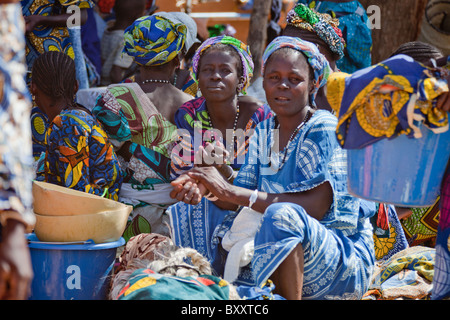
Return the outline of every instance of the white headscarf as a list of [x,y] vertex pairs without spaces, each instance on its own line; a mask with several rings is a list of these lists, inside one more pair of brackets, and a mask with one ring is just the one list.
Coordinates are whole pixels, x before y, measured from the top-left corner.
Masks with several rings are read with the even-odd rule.
[[175,24],[184,24],[187,29],[187,33],[186,37],[185,42],[186,51],[188,51],[194,43],[200,43],[200,41],[197,37],[197,25],[195,21],[188,14],[181,12],[157,12],[153,14],[167,19],[172,21]]

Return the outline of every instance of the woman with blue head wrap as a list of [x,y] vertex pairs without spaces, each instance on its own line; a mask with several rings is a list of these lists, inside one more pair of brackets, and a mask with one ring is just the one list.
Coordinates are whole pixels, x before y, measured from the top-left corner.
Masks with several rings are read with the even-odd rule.
[[153,232],[165,235],[170,234],[167,228],[168,218],[165,214],[165,207],[175,202],[168,197],[167,187],[170,187],[170,154],[175,141],[177,128],[174,123],[174,112],[184,103],[190,100],[192,96],[183,92],[172,84],[173,75],[180,62],[179,56],[184,49],[186,34],[186,26],[180,23],[177,24],[163,17],[153,15],[139,18],[124,31],[124,52],[133,58],[135,63],[139,66],[139,73],[135,78],[135,82],[109,85],[105,93],[97,99],[93,112],[102,124],[109,137],[113,142],[122,161],[124,180],[120,195],[121,201],[134,206],[131,216],[132,220],[124,235],[126,240],[137,234],[145,232]]
[[278,37],[268,45],[263,56],[263,84],[269,104],[276,116],[259,123],[250,139],[249,149],[244,163],[232,185],[225,183],[215,168],[195,168],[175,181],[174,185],[193,179],[207,190],[209,196],[228,203],[228,210],[246,207],[240,211],[229,214],[220,228],[222,248],[229,247],[229,260],[235,247],[250,237],[246,250],[253,249],[251,263],[241,268],[235,284],[262,287],[269,279],[274,282],[276,292],[287,299],[360,299],[367,289],[374,263],[374,251],[372,229],[369,219],[375,212],[375,204],[358,199],[349,194],[347,187],[346,153],[339,145],[335,134],[337,119],[329,111],[312,108],[317,90],[326,83],[330,69],[327,61],[314,44],[293,37]]

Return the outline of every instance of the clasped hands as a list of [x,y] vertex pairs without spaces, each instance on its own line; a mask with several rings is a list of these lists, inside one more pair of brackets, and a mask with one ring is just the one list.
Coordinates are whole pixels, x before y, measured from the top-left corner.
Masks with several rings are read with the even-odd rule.
[[219,142],[213,143],[206,142],[205,147],[200,146],[194,157],[194,167],[187,172],[181,175],[171,183],[174,188],[170,194],[172,198],[192,205],[196,205],[201,201],[202,197],[211,194],[219,199],[223,199],[229,183],[222,175],[219,170],[229,157],[229,153],[225,148],[223,144]]

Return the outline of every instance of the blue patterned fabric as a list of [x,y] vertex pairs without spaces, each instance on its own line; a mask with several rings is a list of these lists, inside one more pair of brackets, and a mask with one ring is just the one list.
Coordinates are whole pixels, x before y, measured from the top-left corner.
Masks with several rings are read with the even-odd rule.
[[31,135],[29,121],[31,105],[31,99],[24,80],[26,74],[25,57],[25,25],[20,4],[16,3],[0,4],[0,130],[0,215],[3,210],[17,212],[25,223],[31,225],[35,224],[35,216],[33,211],[32,182],[34,175],[32,163],[32,156]]
[[[337,119],[327,111],[318,110],[297,135],[289,146],[286,163],[279,169],[280,158],[284,156],[284,152],[272,152],[269,162],[268,148],[273,142],[273,129],[276,122],[271,118],[260,123],[251,138],[246,160],[234,182],[237,186],[273,193],[299,192],[311,189],[327,181],[332,185],[334,196],[334,201],[324,219],[320,222],[310,217],[301,207],[291,204],[273,205],[269,207],[255,240],[255,255],[251,266],[243,267],[235,284],[250,286],[260,286],[265,283],[275,269],[299,242],[303,243],[306,253],[304,299],[343,298],[360,298],[367,288],[374,261],[374,253],[372,229],[369,219],[376,211],[374,203],[357,199],[348,194],[346,184],[346,152],[339,147],[335,134]],[[226,254],[219,245],[221,239],[229,229],[237,213],[220,209],[206,199],[187,213],[186,207],[176,204],[170,209],[175,242],[194,248],[210,260],[216,272],[222,272]]]
[[[170,218],[172,233],[172,239],[174,243],[179,246],[192,248],[196,250],[206,258],[210,262],[213,269],[218,275],[223,275],[226,256],[226,251],[220,245],[220,240],[230,228],[238,212],[224,210],[218,207],[212,202],[204,198],[198,205],[189,205],[179,202],[169,207],[166,211]],[[245,281],[240,284],[251,285],[254,283],[250,280],[249,282]]]
[[123,52],[132,57],[137,64],[148,66],[156,66],[164,64],[170,61],[177,56],[184,46],[187,30],[185,25],[181,24],[174,24],[169,20],[163,17],[152,15],[154,16],[146,16],[139,18],[124,31],[124,39],[125,43]]
[[[368,288],[374,264],[373,249],[371,242],[370,227],[365,219],[361,219],[358,228],[363,232],[350,236],[345,236],[342,231],[327,228],[319,221],[311,217],[301,206],[290,203],[277,203],[268,207],[265,213],[259,230],[255,237],[255,250],[252,262],[253,273],[256,278],[256,285],[264,283],[298,244],[302,244],[304,255],[304,273],[302,299],[315,300],[329,299],[334,300],[360,300]],[[365,214],[362,209],[360,214]]]
[[335,72],[330,75],[327,82],[327,99],[339,120],[336,132],[339,141],[344,149],[351,149],[362,148],[383,139],[389,139],[404,134],[410,138],[420,138],[422,133],[420,128],[422,124],[436,134],[447,132],[449,128],[448,113],[436,107],[435,100],[441,94],[448,91],[447,77],[450,66],[450,59],[445,67],[438,69],[430,68],[405,55],[396,55],[373,66],[358,71],[350,75],[342,72]]
[[374,236],[375,256],[377,261],[384,261],[390,258],[395,254],[408,248],[408,242],[394,205],[387,204],[383,204],[386,209],[386,221],[384,221],[386,230],[384,230],[379,226],[380,212],[371,218],[371,222],[374,228]]
[[37,171],[37,179],[50,183],[112,199],[117,201],[119,192],[123,179],[118,159],[106,134],[98,121],[89,112],[79,109],[64,109],[49,125],[45,137],[46,149],[43,172]]
[[308,0],[298,0],[299,3],[311,6],[318,12],[322,13],[326,13],[339,19],[339,29],[341,29],[343,36],[346,42],[345,56],[336,62],[337,66],[341,71],[348,73],[352,73],[360,69],[367,67],[371,65],[372,36],[371,31],[368,26],[368,17],[366,11],[359,1],[340,2]]
[[316,187],[325,182],[329,182],[333,190],[333,203],[324,218],[320,222],[308,215],[302,207],[289,203],[280,203],[269,206],[264,214],[260,227],[255,237],[255,251],[252,263],[252,273],[257,286],[263,284],[296,246],[301,243],[304,249],[305,259],[303,299],[360,299],[368,287],[375,258],[374,254],[372,228],[369,219],[375,212],[375,204],[355,198],[348,193],[346,182],[346,153],[339,146],[334,133],[337,121],[328,111],[318,110],[288,146],[286,162],[282,165],[281,160],[285,152],[269,152],[265,146],[272,146],[275,122],[273,118],[261,123],[252,137],[249,149],[248,159],[241,169],[234,183],[239,186],[271,193],[302,192]]

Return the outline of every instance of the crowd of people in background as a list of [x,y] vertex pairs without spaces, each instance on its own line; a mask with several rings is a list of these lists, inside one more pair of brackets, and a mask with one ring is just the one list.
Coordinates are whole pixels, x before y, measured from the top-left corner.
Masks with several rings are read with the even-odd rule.
[[[145,278],[142,263],[126,264],[131,260],[147,260],[151,250],[168,243],[181,248],[194,249],[210,266],[210,279],[221,288],[204,294],[209,299],[226,299],[225,288],[230,285],[243,295],[255,288],[266,289],[257,298],[300,299],[379,299],[382,291],[373,280],[394,258],[409,261],[418,259],[429,265],[450,265],[447,241],[449,226],[449,167],[445,173],[440,194],[433,206],[426,208],[407,208],[361,199],[348,192],[345,127],[340,118],[346,106],[375,90],[370,84],[376,75],[371,59],[372,41],[365,11],[359,1],[324,1],[298,0],[287,14],[283,30],[277,23],[281,1],[273,1],[267,44],[264,51],[261,76],[255,79],[251,48],[244,42],[224,32],[204,38],[199,34],[195,20],[183,12],[160,12],[154,0],[77,1],[35,0],[10,1],[0,0],[0,43],[0,79],[0,263],[0,299],[26,299],[33,274],[24,233],[32,232],[33,220],[31,181],[39,180],[122,202],[134,207],[123,235],[127,243],[113,277],[110,299],[152,298],[158,288],[144,283],[130,287]],[[417,80],[425,75],[428,84],[411,89],[426,93],[421,105],[427,123],[441,130],[448,130],[450,58],[430,44],[415,41],[403,44],[383,63],[383,67],[396,77],[389,85],[394,86],[415,69]],[[383,288],[392,298],[441,299],[450,296],[450,269],[436,268],[434,278],[442,285],[432,287],[433,277],[424,271],[424,290],[398,291],[399,283],[386,283]],[[101,91],[91,105],[81,105],[76,93],[90,87]],[[80,26],[67,26],[71,14],[65,10],[73,4],[80,9]],[[189,290],[175,286],[164,290],[166,299],[187,295]],[[407,106],[392,98],[395,112]],[[354,89],[351,102],[342,92]],[[405,262],[400,269],[414,268]],[[370,131],[360,122],[361,132]],[[439,227],[425,221],[439,221]],[[408,250],[418,246],[423,251]]]

